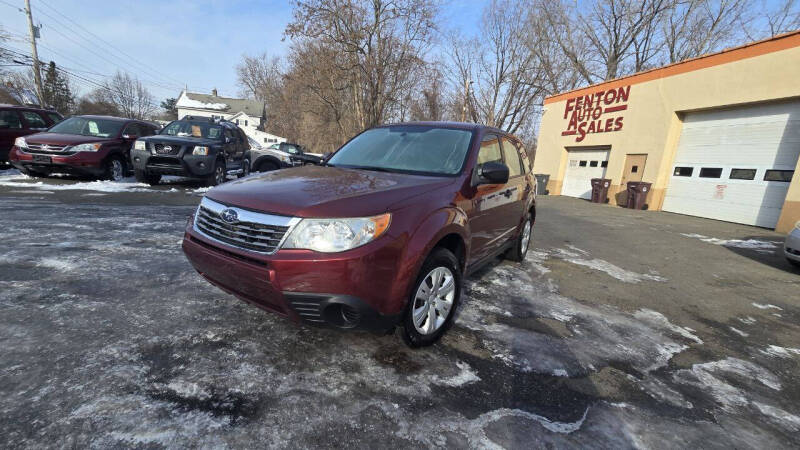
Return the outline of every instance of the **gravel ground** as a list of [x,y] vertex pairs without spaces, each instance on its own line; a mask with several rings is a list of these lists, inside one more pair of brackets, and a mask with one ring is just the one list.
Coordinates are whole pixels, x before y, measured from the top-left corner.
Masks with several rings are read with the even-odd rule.
[[209,285],[194,272],[180,251],[183,225],[204,191],[195,186],[168,185],[155,189],[130,183],[86,185],[77,180],[32,180],[9,172],[0,174],[0,222],[6,238],[0,258],[0,448],[102,447],[173,448],[220,447],[416,447],[787,448],[800,446],[800,383],[796,377],[800,360],[799,293],[800,275],[783,262],[778,251],[780,235],[761,229],[654,212],[626,210],[557,197],[540,197],[533,250],[522,265],[499,261],[469,278],[456,324],[443,341],[430,349],[408,350],[397,337],[300,327],[243,303]]

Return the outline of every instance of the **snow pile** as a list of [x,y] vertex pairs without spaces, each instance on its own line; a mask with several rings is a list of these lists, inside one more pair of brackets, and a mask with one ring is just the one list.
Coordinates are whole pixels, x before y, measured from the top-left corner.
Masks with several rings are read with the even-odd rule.
[[221,110],[225,110],[229,108],[228,104],[222,103],[207,103],[192,99],[190,99],[187,95],[183,94],[176,103],[176,107],[194,108],[201,109]]
[[710,237],[699,234],[694,234],[681,233],[681,235],[691,238],[695,238],[711,244],[735,248],[750,249],[762,252],[769,253],[774,249],[777,248],[780,242],[764,241],[753,239],[742,240],[736,239],[722,239]]

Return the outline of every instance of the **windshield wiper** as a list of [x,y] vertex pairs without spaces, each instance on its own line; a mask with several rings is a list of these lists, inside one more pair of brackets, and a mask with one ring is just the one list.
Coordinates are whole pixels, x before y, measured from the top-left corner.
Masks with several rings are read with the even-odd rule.
[[382,167],[372,166],[353,166],[350,168],[365,170],[383,172],[385,172],[392,173],[396,171]]

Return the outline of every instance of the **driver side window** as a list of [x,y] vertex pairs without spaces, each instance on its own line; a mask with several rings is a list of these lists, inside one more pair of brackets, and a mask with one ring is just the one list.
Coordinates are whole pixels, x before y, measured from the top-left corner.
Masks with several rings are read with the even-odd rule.
[[493,135],[486,135],[481,142],[481,147],[478,154],[477,162],[478,166],[482,165],[488,162],[495,162],[502,163],[502,159],[499,141],[497,137]]

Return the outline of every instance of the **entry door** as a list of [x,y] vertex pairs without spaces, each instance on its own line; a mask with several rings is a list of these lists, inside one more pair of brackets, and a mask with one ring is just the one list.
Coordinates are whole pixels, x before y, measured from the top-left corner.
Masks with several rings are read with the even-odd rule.
[[626,186],[627,182],[637,182],[642,181],[647,155],[643,154],[627,154],[626,157],[625,166],[622,178],[622,183],[623,187]]

